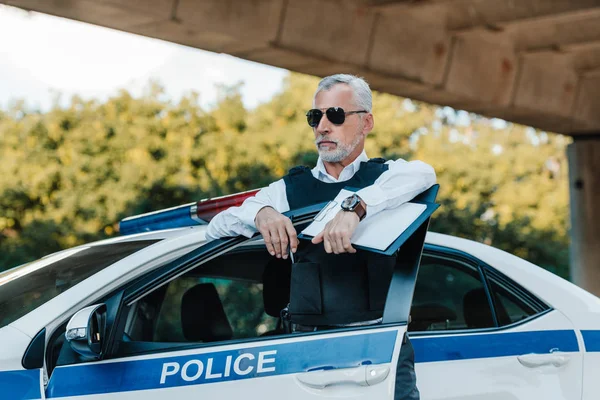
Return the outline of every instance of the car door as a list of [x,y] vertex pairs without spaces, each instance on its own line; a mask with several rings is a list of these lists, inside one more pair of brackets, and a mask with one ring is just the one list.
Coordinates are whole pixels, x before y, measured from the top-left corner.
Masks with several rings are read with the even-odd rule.
[[422,399],[530,399],[534,398],[555,399],[581,399],[582,356],[573,325],[563,314],[543,303],[530,293],[491,268],[464,254],[439,247],[430,247],[423,258],[415,291],[410,336],[415,349],[416,369]]
[[277,339],[268,337],[264,340],[231,344],[223,343],[180,351],[162,351],[150,355],[120,358],[74,366],[56,368],[50,383],[47,397],[103,398],[109,393],[113,399],[138,399],[141,395],[146,399],[178,398],[183,399],[209,398],[236,399],[244,395],[253,398],[278,399],[284,396],[289,399],[316,399],[326,397],[351,397],[357,399],[391,399],[395,369],[394,358],[401,343],[401,330],[397,328],[381,328],[361,331],[308,335]]
[[[46,393],[47,397],[99,398],[109,394],[116,399],[153,398],[205,398],[236,399],[242,396],[270,399],[315,399],[329,397],[384,400],[393,399],[397,363],[407,326],[408,313],[425,232],[422,228],[407,247],[415,247],[411,266],[407,268],[405,259],[392,280],[382,324],[377,326],[346,328],[328,331],[290,334],[275,334],[252,337],[230,335],[225,323],[232,324],[218,287],[220,280],[233,277],[252,282],[258,281],[257,274],[252,275],[253,267],[263,264],[252,263],[256,256],[245,252],[233,262],[218,262],[232,252],[245,240],[240,238],[214,241],[139,280],[135,286],[127,288],[119,313],[121,319],[113,326],[113,337],[122,338],[120,345],[108,344],[107,357],[101,360],[58,366],[53,370]],[[162,309],[171,283],[184,279],[195,270],[209,271],[215,261],[219,266],[211,276],[202,276],[203,281],[188,289],[198,300],[193,303],[202,306],[196,319],[185,316],[190,308],[184,304],[188,291],[180,295],[181,325],[193,327],[185,336],[192,341],[186,343],[156,340],[158,321],[152,317]],[[149,321],[138,326],[135,321],[141,315]],[[253,301],[245,297],[239,304],[240,308]],[[260,260],[267,254],[263,244]],[[251,294],[252,288],[241,292]],[[241,273],[233,273],[237,266]]]

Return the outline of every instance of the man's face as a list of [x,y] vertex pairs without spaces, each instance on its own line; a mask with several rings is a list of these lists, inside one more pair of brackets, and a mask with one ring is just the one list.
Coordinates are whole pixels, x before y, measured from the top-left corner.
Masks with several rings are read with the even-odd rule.
[[315,141],[319,154],[324,161],[329,162],[340,162],[350,157],[353,159],[361,153],[364,147],[364,139],[373,126],[373,119],[371,113],[346,115],[344,123],[340,125],[336,125],[330,122],[325,114],[326,109],[332,107],[341,107],[346,112],[359,110],[354,103],[352,88],[345,84],[338,84],[326,91],[320,91],[316,96],[314,100],[314,108],[322,110],[324,114],[319,123],[313,130],[315,134]]

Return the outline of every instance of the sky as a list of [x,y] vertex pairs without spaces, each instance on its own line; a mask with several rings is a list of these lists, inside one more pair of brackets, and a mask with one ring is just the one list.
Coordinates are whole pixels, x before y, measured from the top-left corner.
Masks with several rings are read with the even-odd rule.
[[200,104],[208,107],[216,101],[215,83],[234,84],[243,81],[242,93],[244,104],[251,108],[271,98],[281,87],[283,78],[288,74],[286,70],[247,61],[227,55],[214,53],[92,25],[42,14],[27,12],[16,8],[0,5],[0,92],[0,109],[5,109],[17,99],[24,99],[29,107],[43,111],[49,109],[57,93],[61,93],[61,103],[66,104],[72,95],[76,94],[86,99],[94,98],[105,99],[123,88],[138,96],[152,79],[162,84],[168,96],[174,101],[193,90],[200,93]]

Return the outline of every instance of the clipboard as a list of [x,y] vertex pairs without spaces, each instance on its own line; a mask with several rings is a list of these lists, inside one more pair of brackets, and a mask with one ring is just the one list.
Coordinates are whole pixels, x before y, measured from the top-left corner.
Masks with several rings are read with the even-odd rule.
[[[354,248],[390,256],[394,254],[420,227],[427,223],[432,214],[438,209],[440,205],[434,202],[440,186],[437,184],[412,199],[409,203],[422,204],[426,206],[425,210],[392,242],[383,250],[365,246],[352,244]],[[311,236],[300,233],[298,236],[299,239],[312,240],[313,236]],[[359,190],[358,188],[345,187],[344,189],[355,192]],[[326,209],[330,203],[327,203],[323,209]]]

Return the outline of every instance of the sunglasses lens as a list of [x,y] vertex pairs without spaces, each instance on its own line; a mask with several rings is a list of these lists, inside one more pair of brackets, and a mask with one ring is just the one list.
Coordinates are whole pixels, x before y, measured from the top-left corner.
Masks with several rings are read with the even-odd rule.
[[330,107],[332,108],[327,109],[326,114],[330,122],[336,125],[340,125],[344,123],[345,119],[345,113],[343,109],[338,107]]
[[322,111],[317,109],[312,109],[307,112],[306,117],[307,115],[307,121],[309,125],[310,126],[314,128],[314,127],[318,126],[319,123],[323,115]]

